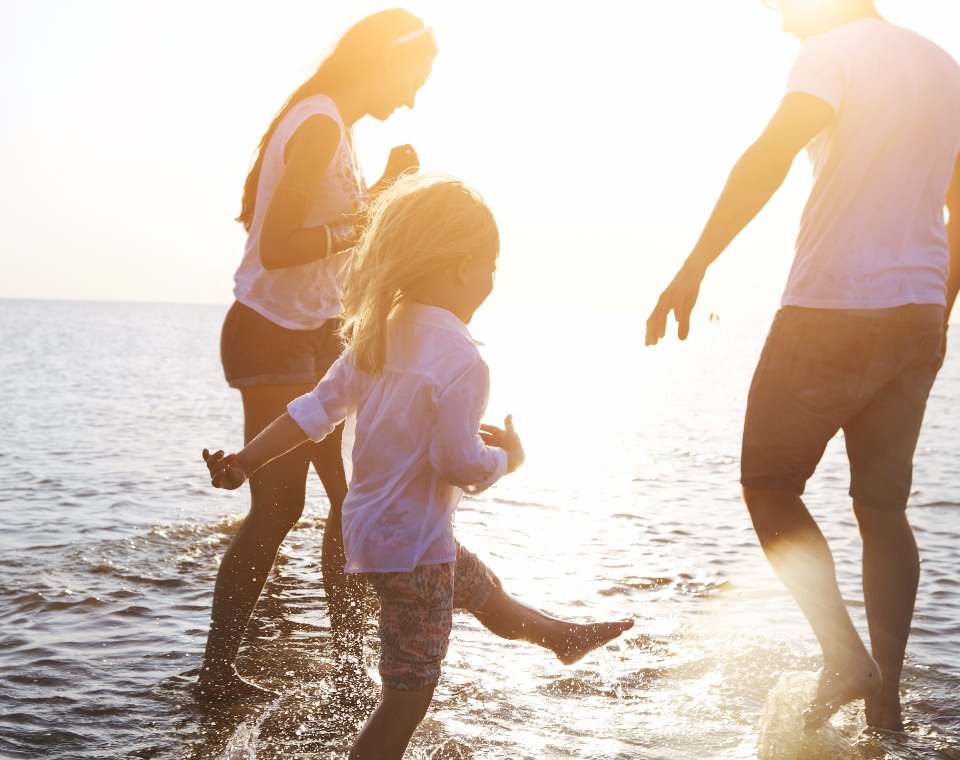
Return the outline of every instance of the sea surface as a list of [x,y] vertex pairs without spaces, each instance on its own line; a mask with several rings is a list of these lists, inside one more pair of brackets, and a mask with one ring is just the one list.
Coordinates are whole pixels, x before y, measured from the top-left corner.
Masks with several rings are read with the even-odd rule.
[[[949,355],[931,399],[917,457],[910,510],[923,556],[922,580],[903,684],[907,732],[897,736],[865,730],[861,708],[847,707],[821,733],[803,734],[797,716],[820,663],[812,634],[761,555],[738,492],[739,435],[747,387],[770,317],[694,321],[691,339],[644,349],[642,315],[481,310],[473,328],[492,369],[491,422],[511,412],[527,449],[527,465],[458,509],[458,538],[492,566],[513,594],[556,615],[578,620],[635,618],[633,631],[569,668],[539,647],[496,639],[467,614],[458,614],[436,699],[407,752],[409,758],[523,759],[960,758],[960,353]],[[288,538],[250,626],[239,664],[241,672],[281,691],[278,700],[259,707],[204,709],[190,690],[203,649],[215,572],[222,553],[247,508],[247,494],[212,490],[199,454],[203,447],[236,448],[241,442],[241,400],[221,379],[217,336],[226,307],[7,300],[0,310],[0,758],[343,758],[366,713],[332,689],[328,621],[318,566],[326,503],[320,484],[311,483],[305,516]],[[859,628],[865,630],[859,581],[859,541],[846,494],[848,475],[841,440],[836,440],[808,488],[807,501],[834,549],[844,594]],[[376,677],[375,601],[368,608],[368,667]]]

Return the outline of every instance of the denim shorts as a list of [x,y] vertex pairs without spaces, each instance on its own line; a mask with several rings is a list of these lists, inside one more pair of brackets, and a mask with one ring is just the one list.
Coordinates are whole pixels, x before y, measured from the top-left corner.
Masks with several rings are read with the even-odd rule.
[[452,625],[452,613],[455,608],[474,612],[481,609],[494,589],[502,587],[499,579],[471,552],[457,543],[456,562],[419,566],[410,572],[376,573],[365,574],[380,600],[379,629],[381,648],[379,671],[384,687],[408,691],[434,686],[438,683],[442,662],[447,652]]
[[316,384],[326,373],[342,352],[343,346],[338,334],[340,320],[335,318],[312,330],[293,330],[278,325],[244,304],[235,302],[228,311],[221,332],[221,358],[225,376],[229,386],[237,389],[261,385]]
[[741,457],[741,483],[748,488],[785,490],[802,494],[826,447],[837,431],[843,429],[850,470],[850,494],[860,505],[902,511],[906,506],[912,483],[912,462],[929,393],[942,361],[944,309],[935,305],[911,305],[883,310],[833,310],[785,307],[777,313],[759,360],[748,396]]

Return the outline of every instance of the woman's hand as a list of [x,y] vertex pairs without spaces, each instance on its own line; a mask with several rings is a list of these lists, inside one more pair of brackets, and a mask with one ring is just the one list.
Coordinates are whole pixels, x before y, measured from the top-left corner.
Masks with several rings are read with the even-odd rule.
[[512,472],[521,466],[525,460],[525,454],[519,436],[514,429],[512,415],[506,415],[503,429],[489,424],[480,424],[480,436],[485,445],[505,449],[508,459],[507,473]]
[[407,144],[401,146],[397,146],[391,149],[383,176],[383,181],[391,181],[396,179],[403,174],[419,170],[419,159],[417,153],[411,145]]
[[211,476],[211,482],[214,487],[230,490],[238,489],[246,480],[248,476],[240,464],[236,454],[225,455],[223,451],[219,450],[212,455],[207,449],[203,449],[202,454]]

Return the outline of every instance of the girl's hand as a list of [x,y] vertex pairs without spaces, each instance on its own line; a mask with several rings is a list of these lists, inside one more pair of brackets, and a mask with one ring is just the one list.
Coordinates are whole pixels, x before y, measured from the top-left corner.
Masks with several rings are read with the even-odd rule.
[[514,429],[512,415],[507,415],[504,422],[504,429],[489,424],[480,424],[480,437],[486,445],[501,448],[506,451],[508,458],[507,473],[512,472],[521,466],[525,460],[525,456],[519,436]]
[[223,451],[219,450],[212,454],[205,448],[201,453],[211,475],[211,482],[214,487],[233,490],[241,486],[246,481],[247,476],[243,468],[240,464],[236,454],[225,455]]

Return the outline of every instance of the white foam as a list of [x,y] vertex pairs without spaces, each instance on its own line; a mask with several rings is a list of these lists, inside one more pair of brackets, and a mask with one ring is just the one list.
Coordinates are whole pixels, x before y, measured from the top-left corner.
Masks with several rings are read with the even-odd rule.
[[817,678],[815,674],[794,672],[783,675],[768,694],[761,722],[757,754],[758,760],[843,760],[854,757],[852,745],[831,722],[827,722],[817,730],[807,730],[804,726],[803,713],[815,693]]

